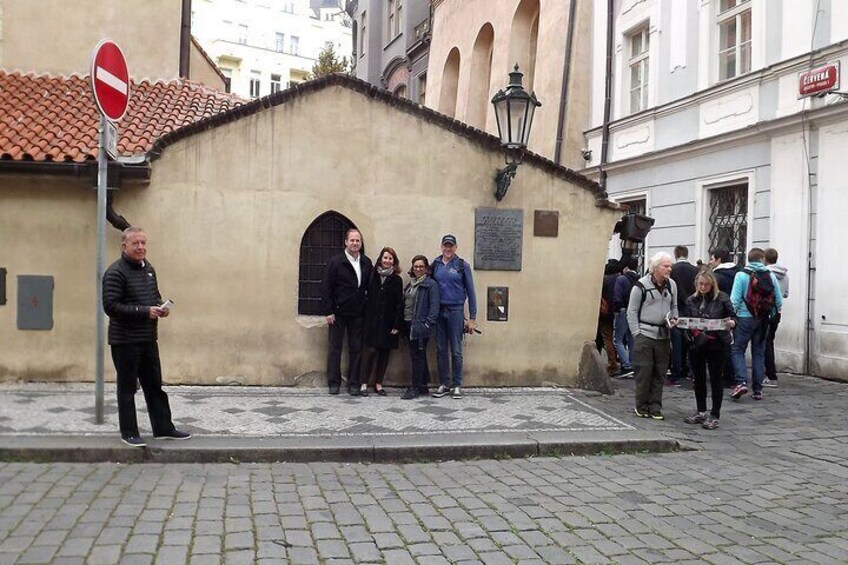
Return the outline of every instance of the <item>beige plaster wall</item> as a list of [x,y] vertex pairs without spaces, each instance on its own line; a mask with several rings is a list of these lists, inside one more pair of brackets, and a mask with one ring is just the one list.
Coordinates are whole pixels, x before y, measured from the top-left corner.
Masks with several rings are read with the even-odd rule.
[[[173,316],[161,329],[161,343],[171,377],[194,382],[212,382],[219,377],[239,377],[250,383],[289,384],[300,375],[324,370],[327,333],[321,319],[296,316],[299,246],[304,231],[317,216],[331,209],[344,214],[362,229],[367,250],[373,254],[386,244],[396,248],[405,267],[414,254],[437,255],[440,235],[450,231],[459,237],[459,254],[473,258],[474,209],[495,205],[492,177],[502,158],[466,139],[341,87],[332,87],[174,144],[156,161],[150,187],[142,191],[124,191],[115,200],[120,210],[151,231],[150,257],[158,269],[163,293],[178,303]],[[600,278],[586,273],[601,273],[616,213],[597,207],[589,192],[525,164],[500,207],[525,209],[524,269],[520,272],[474,271],[484,334],[467,339],[467,384],[536,384],[546,381],[573,383],[581,345],[594,337]],[[509,323],[485,323],[485,287],[509,285],[511,315]],[[561,211],[559,238],[532,237],[532,214],[535,209]],[[406,375],[406,352],[395,355],[392,375]],[[344,135],[329,136],[341,123],[345,125]]]
[[[488,100],[508,84],[508,73],[517,61],[510,60],[510,42],[513,19],[521,0],[446,0],[434,3],[433,38],[430,46],[426,106],[438,109],[445,63],[452,48],[458,48],[461,58],[457,96],[456,119],[467,122],[471,76],[471,65],[474,43],[481,28],[488,23],[495,29]],[[537,109],[529,145],[530,150],[553,160],[555,152],[568,24],[569,2],[564,0],[540,0],[538,41],[533,89],[543,105]],[[584,0],[572,0],[578,2],[576,18],[578,23],[573,40],[573,55],[561,164],[574,169],[583,168],[585,164],[580,151],[584,144],[582,131],[587,128],[589,116],[588,83],[590,59],[591,3]],[[488,105],[485,131],[498,135],[493,109]]]
[[[28,177],[20,175],[1,175],[0,183],[0,266],[7,269],[7,304],[0,307],[0,341],[4,350],[0,360],[0,381],[16,379],[70,381],[94,380],[96,221],[96,192],[91,186],[70,177]],[[54,277],[54,327],[51,331],[17,329],[17,279],[18,275],[41,275]],[[116,247],[111,245],[109,256],[115,257]]]
[[[171,145],[154,164],[150,186],[128,186],[115,195],[115,210],[149,232],[149,258],[158,271],[162,294],[176,302],[173,314],[159,325],[165,382],[211,384],[236,378],[248,384],[292,385],[303,375],[324,374],[327,333],[322,318],[297,316],[298,249],[304,231],[317,216],[331,209],[348,216],[363,232],[367,250],[373,256],[384,244],[396,247],[405,268],[414,254],[438,255],[439,236],[450,231],[459,237],[459,254],[473,261],[474,212],[479,206],[524,209],[523,271],[474,271],[483,334],[466,341],[466,384],[529,385],[550,382],[574,385],[581,344],[594,338],[600,277],[616,212],[595,206],[594,195],[525,162],[503,202],[495,204],[493,176],[502,156],[419,118],[342,87],[331,87]],[[95,191],[79,181],[8,176],[0,178],[0,265],[9,269],[9,304],[0,308],[0,342],[4,343],[0,379],[91,381],[94,373],[94,329]],[[16,301],[14,277],[18,274],[47,274],[56,277],[54,330],[38,332],[15,330]],[[486,322],[486,286],[510,287],[510,320],[505,323]],[[533,210],[559,210],[559,238],[532,236]],[[402,384],[408,379],[408,353],[404,346],[393,355],[387,382]],[[108,264],[118,256],[120,234],[108,229]],[[107,348],[107,380],[115,378]]]
[[189,71],[190,79],[201,83],[211,88],[222,91],[225,91],[225,83],[222,77],[215,69],[213,65],[207,57],[205,57],[201,51],[193,41],[190,48],[190,54]]
[[91,52],[101,38],[111,38],[123,49],[133,79],[173,79],[179,75],[179,59],[181,4],[180,0],[124,0],[107,2],[103,0],[35,0],[0,0],[0,67],[13,70],[85,75],[89,73]]

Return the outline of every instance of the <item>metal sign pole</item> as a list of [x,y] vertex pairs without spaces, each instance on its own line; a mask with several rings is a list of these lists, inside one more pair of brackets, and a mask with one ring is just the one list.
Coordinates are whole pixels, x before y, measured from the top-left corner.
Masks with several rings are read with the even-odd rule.
[[106,138],[107,119],[101,113],[98,153],[97,217],[96,285],[96,308],[95,317],[96,333],[95,356],[95,423],[104,424],[104,333],[105,319],[102,298],[102,278],[104,269],[106,214],[107,174]]

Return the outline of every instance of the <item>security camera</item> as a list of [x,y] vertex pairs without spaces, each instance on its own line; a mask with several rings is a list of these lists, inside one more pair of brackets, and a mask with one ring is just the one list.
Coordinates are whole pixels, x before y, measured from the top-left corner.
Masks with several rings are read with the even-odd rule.
[[581,148],[581,153],[584,160],[589,161],[592,159],[592,150],[588,148],[583,148],[582,150]]

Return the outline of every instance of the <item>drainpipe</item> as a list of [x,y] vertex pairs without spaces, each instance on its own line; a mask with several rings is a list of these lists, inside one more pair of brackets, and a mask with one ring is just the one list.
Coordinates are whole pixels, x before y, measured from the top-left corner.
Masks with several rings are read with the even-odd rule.
[[191,34],[191,0],[182,0],[182,10],[180,36],[179,69],[179,76],[182,78],[189,78],[190,66]]
[[561,165],[565,115],[569,90],[570,68],[571,67],[573,39],[575,27],[575,20],[576,6],[579,0],[571,0],[569,7],[568,24],[565,52],[565,59],[563,69],[562,82],[555,149],[554,161],[557,165]]
[[599,183],[603,191],[602,195],[603,199],[608,197],[607,189],[607,173],[604,167],[608,161],[612,91],[613,63],[613,50],[614,0],[608,0],[607,17],[606,54],[605,83],[605,93],[602,136],[601,154],[599,167],[600,171]]
[[113,207],[113,197],[114,191],[107,190],[106,220],[115,228],[121,232],[132,225],[122,216],[116,213]]

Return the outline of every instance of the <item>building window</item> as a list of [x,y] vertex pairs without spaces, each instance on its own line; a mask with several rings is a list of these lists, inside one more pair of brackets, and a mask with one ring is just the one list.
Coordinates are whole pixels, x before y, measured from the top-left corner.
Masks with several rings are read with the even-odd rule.
[[726,80],[751,71],[751,64],[752,30],[751,25],[751,0],[720,0],[719,11],[717,18],[719,37],[718,59],[719,71],[719,80]]
[[290,46],[289,53],[293,55],[299,55],[299,36],[290,36]]
[[709,251],[717,249],[727,249],[731,254],[735,263],[742,266],[745,260],[748,230],[748,183],[743,183],[713,188],[708,191],[709,201]]
[[387,0],[387,42],[392,40],[400,34],[402,30],[402,0]]
[[293,14],[294,12],[294,2],[286,1],[287,2],[283,2],[282,12],[289,13]]
[[232,69],[221,67],[221,72],[224,77],[224,82],[225,92],[229,93],[231,92],[232,74]]
[[272,74],[271,77],[270,88],[272,94],[278,92],[282,89],[281,80],[281,75]]
[[300,247],[298,296],[298,314],[305,315],[322,315],[321,286],[327,264],[332,257],[343,252],[345,235],[348,230],[355,227],[352,222],[340,214],[333,212],[327,212],[313,221],[304,234]]
[[367,15],[364,10],[361,15],[360,31],[359,38],[359,52],[360,56],[364,56],[365,52],[366,41],[367,19]]
[[630,113],[635,113],[646,109],[648,104],[649,58],[649,44],[650,40],[649,29],[647,25],[628,36],[629,51],[630,101]]
[[284,52],[285,40],[285,34],[281,33],[275,33],[275,51],[280,52],[280,53]]
[[421,74],[418,78],[418,103],[423,106],[425,103],[426,96],[427,78],[426,74]]
[[394,90],[393,95],[399,98],[407,99],[407,88],[405,84],[401,84]]
[[250,79],[250,98],[258,98],[260,95],[260,86],[261,88],[260,73],[257,71],[252,71]]
[[239,44],[246,45],[248,41],[248,26],[241,23],[238,27],[238,32],[237,41]]

